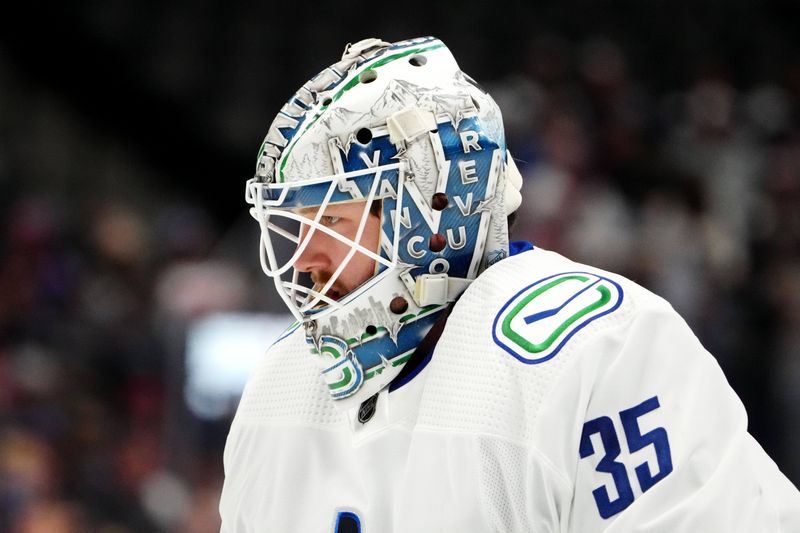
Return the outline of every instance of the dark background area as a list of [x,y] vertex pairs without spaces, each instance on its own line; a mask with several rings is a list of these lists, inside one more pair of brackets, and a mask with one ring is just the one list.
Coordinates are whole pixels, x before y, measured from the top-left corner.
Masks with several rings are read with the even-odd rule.
[[219,530],[216,507],[221,481],[221,454],[234,403],[220,417],[198,417],[184,402],[186,331],[201,318],[220,312],[279,312],[282,306],[257,266],[257,226],[248,218],[243,184],[253,173],[257,148],[279,107],[303,82],[339,57],[346,43],[373,36],[392,41],[433,34],[448,43],[462,68],[494,94],[505,115],[509,145],[526,180],[516,237],[628,276],[670,300],[718,360],[749,411],[751,431],[795,484],[800,482],[800,230],[800,4],[793,1],[580,1],[540,2],[282,3],[268,2],[86,0],[55,5],[41,1],[18,5],[0,18],[0,532],[195,532]]

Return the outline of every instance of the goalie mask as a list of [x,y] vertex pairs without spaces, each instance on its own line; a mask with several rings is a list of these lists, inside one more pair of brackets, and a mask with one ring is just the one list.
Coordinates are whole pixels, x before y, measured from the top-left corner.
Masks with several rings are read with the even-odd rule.
[[305,330],[310,351],[317,360],[330,393],[340,406],[349,407],[366,399],[387,385],[399,372],[446,306],[457,298],[482,270],[508,255],[506,216],[520,205],[520,178],[511,158],[507,155],[500,111],[492,99],[459,69],[452,55],[441,41],[429,37],[391,44],[372,38],[347,47],[342,58],[301,87],[277,115],[261,147],[255,177],[247,182],[247,200],[261,228],[260,258],[264,272],[273,278],[279,294]]

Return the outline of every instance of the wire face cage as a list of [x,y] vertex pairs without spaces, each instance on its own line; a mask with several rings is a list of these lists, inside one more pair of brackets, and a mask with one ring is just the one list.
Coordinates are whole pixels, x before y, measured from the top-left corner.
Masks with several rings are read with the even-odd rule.
[[[395,213],[402,208],[404,182],[401,162],[388,165],[311,180],[277,184],[261,183],[253,179],[247,183],[247,201],[253,206],[250,211],[261,227],[260,258],[263,271],[273,279],[280,295],[298,320],[305,320],[311,316],[318,318],[324,313],[338,309],[357,291],[370,286],[397,265],[400,218]],[[346,279],[354,267],[362,272],[369,271],[366,281],[355,286]],[[325,262],[316,258],[321,247],[324,251]]]

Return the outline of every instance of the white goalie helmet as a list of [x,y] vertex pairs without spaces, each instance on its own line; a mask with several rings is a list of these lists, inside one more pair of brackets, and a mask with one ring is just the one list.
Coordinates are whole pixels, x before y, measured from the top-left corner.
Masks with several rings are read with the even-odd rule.
[[490,96],[460,69],[447,47],[439,40],[429,37],[393,43],[371,38],[346,47],[343,58],[303,85],[277,115],[260,149],[255,177],[248,181],[246,198],[261,228],[260,255],[263,271],[273,278],[278,292],[305,330],[308,344],[331,394],[340,406],[349,407],[370,397],[392,381],[445,308],[459,296],[481,271],[508,255],[507,215],[519,206],[521,178],[506,150],[500,110]]

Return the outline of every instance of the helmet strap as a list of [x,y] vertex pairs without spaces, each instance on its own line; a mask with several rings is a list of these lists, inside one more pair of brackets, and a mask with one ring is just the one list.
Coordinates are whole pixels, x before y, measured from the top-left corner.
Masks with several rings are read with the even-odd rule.
[[418,371],[420,365],[433,351],[438,341],[442,334],[449,316],[456,302],[451,302],[446,308],[442,310],[436,321],[417,347],[409,359],[398,374],[389,384],[389,390],[391,391],[397,388],[406,382],[414,373]]

